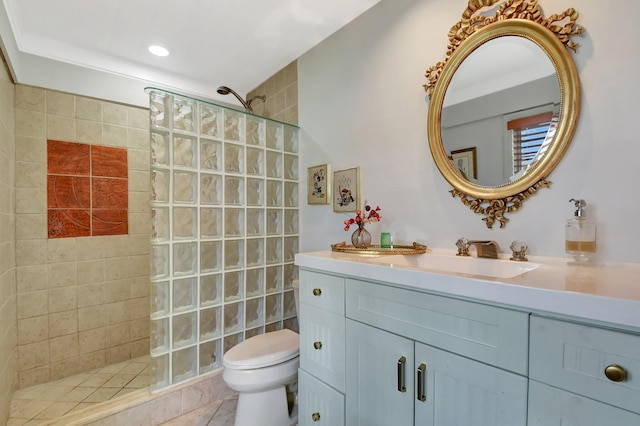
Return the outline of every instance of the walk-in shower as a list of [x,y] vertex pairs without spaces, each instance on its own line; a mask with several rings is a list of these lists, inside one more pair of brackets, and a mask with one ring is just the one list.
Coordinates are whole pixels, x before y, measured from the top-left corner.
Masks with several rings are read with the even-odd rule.
[[[131,415],[162,416],[161,404],[179,408],[182,396],[198,389],[221,389],[220,400],[231,396],[218,372],[224,352],[247,337],[284,328],[297,329],[295,302],[291,281],[298,276],[293,257],[298,250],[299,160],[297,127],[233,109],[158,90],[151,90],[149,110],[42,89],[16,86],[16,116],[25,117],[16,128],[16,139],[29,139],[29,150],[16,150],[15,170],[22,176],[47,176],[49,156],[48,138],[67,139],[62,132],[47,133],[46,123],[33,118],[42,113],[54,121],[74,116],[88,117],[104,130],[95,134],[90,147],[76,147],[83,155],[66,156],[90,164],[91,153],[113,152],[104,148],[127,148],[128,234],[48,239],[46,227],[31,226],[30,216],[47,217],[47,179],[27,180],[15,189],[15,199],[28,200],[29,208],[16,210],[16,237],[15,308],[10,309],[19,332],[14,347],[1,348],[17,352],[18,360],[8,374],[18,376],[20,389],[13,393],[11,405],[0,418],[1,425],[9,409],[10,424],[49,422],[57,426],[75,424],[151,424]],[[180,415],[205,402],[191,399]],[[78,117],[69,127],[79,130],[87,119]],[[39,137],[25,133],[37,128]]]
[[245,101],[242,97],[229,87],[225,86],[221,86],[217,89],[217,93],[224,95],[232,94],[238,99],[247,111],[253,113],[253,108],[252,110],[251,104],[254,100],[259,99],[263,102],[266,102],[266,95],[257,95],[250,98]]

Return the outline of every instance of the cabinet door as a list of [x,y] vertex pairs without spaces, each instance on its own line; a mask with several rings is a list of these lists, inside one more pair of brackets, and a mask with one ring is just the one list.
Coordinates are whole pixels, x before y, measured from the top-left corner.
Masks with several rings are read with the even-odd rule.
[[343,395],[305,372],[304,370],[299,370],[298,377],[298,387],[299,391],[298,398],[299,403],[298,422],[298,426],[344,426],[344,399]]
[[640,415],[633,413],[543,384],[531,380],[529,386],[529,403],[528,426],[600,426],[604,425],[627,426],[640,426]]
[[346,328],[347,342],[346,385],[346,424],[350,426],[413,426],[414,391],[413,370],[413,358],[414,342],[398,336],[348,319]]
[[[423,390],[418,388],[415,406],[415,425],[436,426],[511,426],[526,425],[527,407],[527,378],[425,345],[416,342],[415,353],[416,368],[424,363],[426,377]],[[423,402],[419,398],[423,393],[425,397]]]

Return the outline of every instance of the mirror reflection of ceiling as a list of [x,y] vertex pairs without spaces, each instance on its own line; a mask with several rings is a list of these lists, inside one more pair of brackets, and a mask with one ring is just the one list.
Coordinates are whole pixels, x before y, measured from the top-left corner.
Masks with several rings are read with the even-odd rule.
[[[112,75],[144,80],[160,87],[222,99],[216,92],[217,86],[226,85],[244,95],[327,37],[379,2],[381,0],[258,0],[179,0],[134,1],[126,0],[56,1],[52,0],[2,0],[0,4],[0,46],[8,61],[14,78],[19,83],[48,87],[58,77],[64,89],[71,92],[74,81],[63,81],[56,73],[66,74],[66,80],[93,78],[96,70]],[[162,45],[172,53],[163,58],[151,55],[146,49],[152,44]]]
[[469,55],[460,66],[456,72],[447,90],[443,107],[455,104],[546,77],[556,73],[553,65],[542,49],[533,42],[522,37],[511,36],[496,38],[482,45]]

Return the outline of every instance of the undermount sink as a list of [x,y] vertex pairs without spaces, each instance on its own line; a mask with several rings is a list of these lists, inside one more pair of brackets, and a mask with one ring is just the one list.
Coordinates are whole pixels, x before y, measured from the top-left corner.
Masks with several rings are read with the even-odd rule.
[[491,259],[434,254],[427,253],[420,255],[392,255],[369,258],[370,262],[381,265],[404,268],[421,269],[426,271],[435,272],[455,273],[481,276],[497,278],[511,278],[533,270],[540,266],[540,264],[528,262],[520,262],[498,259]]

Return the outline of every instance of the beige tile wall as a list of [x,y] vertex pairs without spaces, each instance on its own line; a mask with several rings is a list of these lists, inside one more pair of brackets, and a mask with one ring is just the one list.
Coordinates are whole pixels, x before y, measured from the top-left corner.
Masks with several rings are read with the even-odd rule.
[[[298,125],[298,91],[297,68],[297,61],[293,61],[275,74],[262,83],[256,88],[248,93],[246,99],[250,99],[252,96],[261,95],[266,95],[266,101],[264,104],[258,99],[251,104],[255,114],[287,123],[289,124]],[[287,321],[285,321],[285,327],[298,331],[297,318],[295,324],[287,325]]]
[[17,380],[15,351],[16,347],[16,322],[15,318],[16,296],[15,253],[15,223],[14,158],[15,153],[14,130],[14,100],[15,86],[12,82],[4,62],[4,59],[0,53],[0,424],[5,424],[9,414],[9,406]]
[[[149,353],[149,224],[150,220],[149,149],[149,110],[17,84],[15,94],[15,138],[17,331],[19,388],[45,382]],[[129,234],[117,236],[47,239],[47,160],[46,147],[47,139],[127,148],[129,172]]]
[[278,72],[247,94],[247,100],[255,95],[266,95],[266,103],[256,100],[251,104],[255,114],[281,121],[291,124],[298,125],[298,93],[297,70],[297,61],[294,61]]

